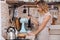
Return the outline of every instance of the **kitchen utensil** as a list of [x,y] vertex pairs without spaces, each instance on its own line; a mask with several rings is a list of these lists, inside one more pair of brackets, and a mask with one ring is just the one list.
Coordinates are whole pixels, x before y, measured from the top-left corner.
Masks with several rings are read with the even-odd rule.
[[10,26],[7,30],[7,39],[11,39],[9,40],[14,39],[16,38],[15,33],[15,28]]
[[28,19],[26,18],[21,18],[20,22],[22,23],[20,32],[22,33],[26,33],[27,32],[25,28],[25,23],[28,23]]

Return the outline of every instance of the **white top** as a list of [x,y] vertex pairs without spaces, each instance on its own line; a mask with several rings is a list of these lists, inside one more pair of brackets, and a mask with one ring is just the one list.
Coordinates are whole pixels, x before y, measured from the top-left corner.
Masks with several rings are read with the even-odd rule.
[[50,26],[52,22],[52,15],[48,12],[43,15],[39,15],[38,21],[40,25],[41,25],[41,24],[46,16],[50,15],[51,17],[46,26]]
[[39,25],[41,25],[46,16],[50,15],[51,17],[47,24],[46,25],[46,26],[37,36],[36,40],[49,40],[49,34],[48,29],[50,26],[52,22],[52,17],[50,13],[48,12],[43,15],[39,15],[38,22],[39,20]]

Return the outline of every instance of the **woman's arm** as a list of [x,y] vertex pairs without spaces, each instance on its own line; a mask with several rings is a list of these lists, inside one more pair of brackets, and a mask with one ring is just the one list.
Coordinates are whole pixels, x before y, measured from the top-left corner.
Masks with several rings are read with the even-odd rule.
[[35,35],[36,35],[44,29],[47,23],[51,17],[49,14],[47,17],[46,15],[46,17],[43,21],[41,25],[39,26],[38,30],[33,33]]
[[32,17],[31,18],[32,22],[36,25],[38,25],[39,24],[37,19]]
[[28,19],[32,18],[31,19],[31,21],[36,25],[38,25],[38,20],[35,18],[31,16],[28,16]]

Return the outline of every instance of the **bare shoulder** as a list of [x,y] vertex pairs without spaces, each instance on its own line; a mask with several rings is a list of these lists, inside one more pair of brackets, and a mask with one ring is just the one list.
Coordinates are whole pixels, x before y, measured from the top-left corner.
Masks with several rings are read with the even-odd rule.
[[46,16],[51,15],[49,16],[53,16],[49,13],[51,12],[48,12],[44,15]]
[[49,12],[45,14],[44,20],[46,21],[50,20],[52,16],[51,15]]

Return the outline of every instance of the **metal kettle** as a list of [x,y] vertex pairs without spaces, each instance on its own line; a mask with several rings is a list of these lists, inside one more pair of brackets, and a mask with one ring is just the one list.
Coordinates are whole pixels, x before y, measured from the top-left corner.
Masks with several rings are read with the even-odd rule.
[[15,32],[15,28],[10,26],[7,30],[7,36],[8,34],[7,39],[10,40],[17,38],[16,37]]

